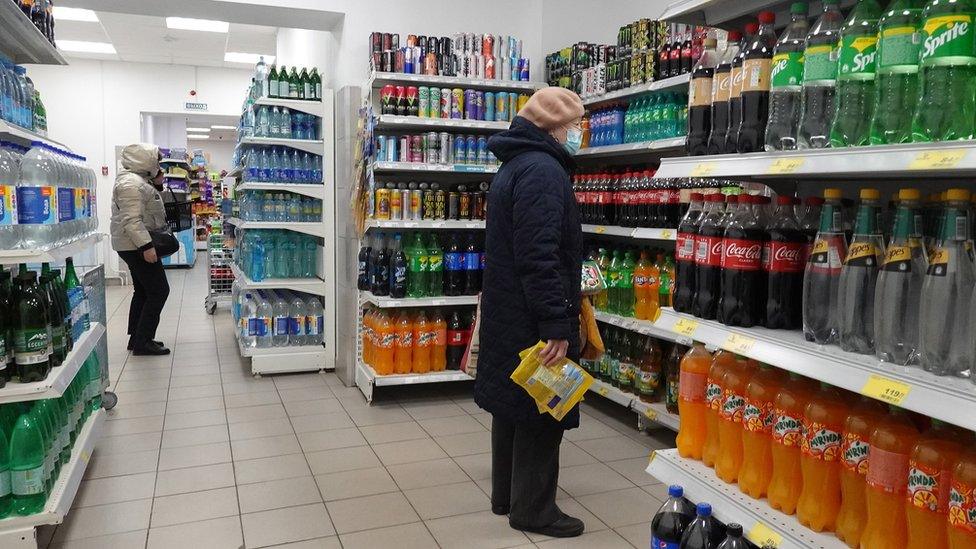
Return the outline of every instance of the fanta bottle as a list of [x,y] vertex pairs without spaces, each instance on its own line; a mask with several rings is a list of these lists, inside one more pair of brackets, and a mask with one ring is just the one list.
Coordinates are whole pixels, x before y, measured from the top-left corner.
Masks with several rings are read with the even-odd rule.
[[374,352],[374,362],[373,367],[378,375],[388,375],[394,373],[394,361],[396,336],[392,320],[387,312],[383,311],[378,313],[375,324],[376,330],[376,342]]
[[427,319],[425,310],[421,310],[418,314],[414,326],[413,366],[411,370],[415,373],[426,373],[431,371],[431,353],[436,335],[436,331],[432,322]]
[[439,309],[435,309],[432,320],[434,327],[435,335],[433,345],[431,349],[431,371],[444,371],[446,367],[447,331],[447,326],[445,318]]
[[875,427],[870,438],[870,452],[866,484],[867,520],[860,544],[862,549],[904,549],[907,545],[907,526],[905,512],[905,502],[910,453],[919,435],[917,430],[906,413],[898,408],[890,407],[890,413]]
[[944,423],[933,419],[933,428],[923,434],[910,453],[905,504],[908,528],[908,549],[948,549],[947,524],[952,469],[964,448],[962,440],[954,430],[949,430]]
[[363,323],[361,336],[362,352],[362,359],[365,364],[373,365],[372,348],[373,337],[372,334],[372,326],[374,310],[371,309],[364,312],[362,322]]
[[708,374],[705,395],[708,411],[706,417],[706,436],[703,451],[702,461],[706,466],[713,467],[717,458],[720,443],[719,438],[719,421],[724,390],[723,381],[728,369],[734,365],[735,361],[734,355],[727,351],[721,350],[713,355]]
[[722,384],[723,388],[722,403],[718,425],[719,439],[719,450],[716,458],[715,469],[717,476],[728,483],[733,483],[737,482],[743,461],[743,432],[742,421],[745,404],[746,387],[756,368],[755,364],[746,358],[738,355],[733,355],[734,363],[724,375]]
[[794,514],[803,483],[800,462],[804,411],[815,388],[814,382],[791,372],[788,378],[774,400],[774,418],[771,453],[773,466],[767,496],[770,506],[787,514]]
[[949,509],[947,530],[950,549],[976,549],[976,449],[970,445],[961,455],[952,469],[952,478],[949,501]]
[[710,363],[710,355],[701,343],[695,343],[682,357],[679,368],[678,408],[681,420],[676,440],[676,444],[679,454],[683,457],[701,460],[706,434],[706,417],[709,412],[705,394]]
[[634,273],[635,309],[635,318],[642,320],[655,320],[660,308],[659,289],[660,291],[659,271],[649,258],[647,250],[643,250],[636,265]]
[[741,491],[758,500],[766,495],[772,472],[771,436],[774,419],[774,399],[786,378],[784,371],[761,363],[758,371],[753,374],[746,387],[742,440],[745,458],[739,472],[739,486]]
[[867,472],[869,456],[869,439],[874,427],[881,422],[886,412],[885,406],[876,400],[861,397],[849,413],[844,424],[840,474],[841,490],[841,506],[837,516],[835,534],[849,546],[856,549],[859,545],[866,520],[866,488],[865,477]]
[[820,390],[813,395],[804,412],[804,434],[801,446],[801,471],[803,482],[797,505],[797,518],[802,524],[815,531],[833,531],[841,502],[840,463],[844,423],[848,414],[849,408],[838,391],[829,385],[821,384]]
[[414,325],[408,311],[401,311],[395,322],[395,336],[396,337],[394,371],[398,374],[407,374],[412,371],[413,359],[413,351],[415,338]]

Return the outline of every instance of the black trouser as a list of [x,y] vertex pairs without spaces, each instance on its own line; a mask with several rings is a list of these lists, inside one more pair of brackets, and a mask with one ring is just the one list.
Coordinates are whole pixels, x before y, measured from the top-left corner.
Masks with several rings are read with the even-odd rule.
[[559,448],[564,430],[556,425],[542,427],[509,422],[493,415],[492,425],[492,506],[510,506],[510,523],[514,526],[537,528],[549,525],[561,518],[561,512],[555,502],[559,469]]
[[159,322],[161,313],[169,294],[169,287],[161,260],[151,264],[144,259],[142,252],[136,251],[119,251],[118,253],[128,266],[133,279],[134,291],[130,306],[128,321],[128,332],[132,348],[137,349],[141,348],[154,339]]

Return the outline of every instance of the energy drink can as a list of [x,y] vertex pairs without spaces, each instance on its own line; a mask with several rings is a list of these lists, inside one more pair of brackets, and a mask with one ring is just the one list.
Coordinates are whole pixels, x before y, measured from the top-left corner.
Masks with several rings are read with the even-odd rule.
[[[530,96],[526,94],[517,95],[517,106],[516,112],[520,110],[525,106],[528,101]],[[511,95],[516,95],[514,93]]]
[[464,112],[464,103],[465,97],[464,90],[457,88],[451,89],[451,114],[450,118],[455,119],[462,119]]
[[430,88],[426,87],[418,87],[418,117],[427,118],[430,116]]
[[418,189],[416,183],[410,183],[409,198],[410,196],[408,218],[411,220],[418,220],[422,219],[422,191]]
[[411,150],[411,141],[409,136],[401,136],[399,140],[399,148],[398,161],[403,162],[413,162]]
[[487,137],[483,136],[479,136],[477,139],[477,163],[479,164],[486,165],[488,162],[488,152]]
[[519,108],[519,101],[518,94],[514,92],[508,92],[508,100],[509,102],[508,109],[510,113],[510,117],[513,118],[518,114]]
[[475,91],[475,115],[470,118],[477,120],[485,120],[484,113],[485,115],[485,93],[482,91]]
[[425,136],[425,162],[431,164],[435,164],[440,162],[440,138],[438,132],[428,132]]
[[382,51],[383,39],[383,33],[377,32],[372,32],[370,35],[370,52],[378,52]]
[[448,193],[447,212],[447,219],[453,220],[457,220],[461,218],[459,209],[460,207],[460,202],[459,193],[453,191]]
[[474,63],[473,65],[475,74],[474,75],[475,78],[484,78],[485,68],[485,59],[484,55],[480,54],[474,54]]
[[386,136],[384,139],[386,143],[385,147],[385,151],[386,155],[383,160],[394,162],[398,161],[399,157],[398,152],[398,140],[396,136]]
[[495,121],[495,94],[492,92],[485,92],[484,95],[484,101],[483,99],[484,109],[482,119],[488,121]]
[[471,197],[471,193],[466,190],[459,192],[459,219],[466,220],[472,219],[472,213],[471,208],[472,202]]
[[400,199],[402,211],[401,214],[401,219],[409,219],[409,215],[411,195],[406,183],[399,184],[397,193],[400,195]]
[[434,190],[435,198],[435,219],[442,220],[446,219],[446,209],[447,193],[443,190]]
[[397,49],[386,53],[392,53],[393,58],[392,61],[392,68],[391,72],[396,72],[400,73],[404,72],[406,64],[406,51],[402,49]]
[[455,164],[464,164],[467,162],[466,147],[466,141],[464,136],[460,135],[456,135],[454,138],[453,149],[453,160]]
[[[394,220],[399,220],[403,219],[403,205],[401,193],[395,189],[387,189],[390,195],[389,219]],[[391,183],[388,187],[392,187]]]
[[530,77],[530,60],[527,58],[523,59],[520,59],[519,81],[529,81]]
[[465,138],[466,158],[466,164],[477,164],[478,154],[477,136],[470,135]]
[[428,50],[424,58],[423,67],[423,71],[425,75],[437,75],[437,61],[438,57],[433,51]]
[[477,112],[476,101],[476,92],[473,90],[464,90],[464,119],[474,119]]
[[452,90],[447,88],[442,88],[440,91],[440,118],[445,119],[450,119],[452,110]]
[[474,193],[474,200],[472,212],[472,219],[481,220],[485,219],[486,192],[482,191],[478,191]]
[[493,55],[486,55],[485,58],[484,79],[496,79],[496,57]]
[[407,110],[406,87],[402,86],[396,86],[395,88],[396,106],[396,112],[391,114],[401,115],[402,116],[407,114]]
[[417,45],[417,36],[413,34],[408,34],[406,38],[406,46],[408,47],[412,47]]
[[418,116],[419,109],[418,104],[418,88],[414,86],[410,86],[405,88],[406,100],[406,104],[407,106],[405,114],[409,116]]
[[496,121],[510,121],[512,117],[511,116],[508,109],[509,103],[507,92],[498,92],[495,96],[495,107],[494,112]]
[[429,118],[441,118],[441,92],[439,88],[433,87],[428,88],[429,102],[429,112],[428,114]]
[[392,85],[385,85],[380,89],[381,105],[381,114],[396,114],[396,88]]
[[381,184],[376,190],[375,193],[375,199],[376,203],[375,208],[375,218],[379,220],[389,220],[390,218],[391,200],[390,191]]
[[502,56],[500,63],[500,72],[499,72],[501,80],[510,80],[511,63],[511,59],[506,56]]
[[439,133],[440,149],[440,154],[439,163],[446,165],[452,163],[453,155],[453,146],[451,134],[444,132]]
[[426,220],[430,220],[435,218],[435,192],[427,187],[426,183],[420,185],[423,187],[421,191],[422,195],[422,218]]
[[411,162],[424,162],[423,149],[423,139],[421,135],[409,135],[410,144]]
[[495,44],[494,35],[486,34],[482,36],[482,53],[486,55],[490,55],[494,50]]

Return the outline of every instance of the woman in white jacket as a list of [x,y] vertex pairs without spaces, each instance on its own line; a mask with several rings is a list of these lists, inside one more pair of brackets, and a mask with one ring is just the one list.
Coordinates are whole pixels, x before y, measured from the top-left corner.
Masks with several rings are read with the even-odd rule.
[[122,148],[122,170],[118,173],[113,190],[112,213],[110,229],[113,248],[128,266],[134,282],[134,292],[130,306],[128,321],[129,347],[135,355],[164,355],[170,352],[161,342],[155,340],[155,333],[159,323],[160,315],[169,294],[169,287],[165,272],[154,247],[149,231],[163,230],[166,226],[165,210],[161,196],[153,184],[154,180],[161,175],[160,164],[161,157],[157,146],[148,144],[132,144]]

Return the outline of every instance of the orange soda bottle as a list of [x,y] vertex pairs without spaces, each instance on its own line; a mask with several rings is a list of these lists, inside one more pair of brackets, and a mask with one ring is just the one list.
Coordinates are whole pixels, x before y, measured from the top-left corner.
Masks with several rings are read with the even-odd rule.
[[376,325],[376,342],[374,352],[374,359],[375,363],[373,366],[378,375],[388,375],[394,373],[394,363],[396,336],[394,329],[393,323],[388,312],[384,311],[377,314]]
[[642,250],[634,272],[635,310],[635,318],[642,320],[654,320],[660,307],[659,302],[659,284],[658,269],[652,264],[647,250]]
[[370,309],[363,311],[361,335],[362,359],[363,363],[371,365],[373,364],[372,353],[372,328],[371,326],[373,310]]
[[421,310],[418,314],[414,324],[413,373],[426,373],[431,371],[431,352],[436,334],[435,328],[432,322],[428,320],[425,311]]
[[706,417],[708,410],[705,394],[711,356],[700,343],[695,343],[682,357],[679,367],[678,406],[681,420],[676,438],[676,445],[679,453],[682,457],[701,460],[706,431]]
[[401,311],[395,322],[396,336],[395,361],[394,371],[398,374],[407,374],[412,371],[413,361],[412,355],[414,346],[414,324],[411,319],[409,312],[405,310]]
[[942,422],[932,419],[932,428],[923,434],[913,448],[910,455],[905,504],[908,529],[907,549],[948,549],[947,527],[952,470],[964,449],[963,441],[965,438]]
[[446,368],[447,327],[446,321],[443,315],[439,309],[435,309],[432,320],[434,327],[435,335],[433,345],[431,349],[431,371],[444,371]]
[[836,535],[849,546],[856,549],[859,545],[866,520],[866,486],[865,477],[867,472],[869,459],[869,440],[874,427],[880,423],[886,413],[886,409],[881,402],[862,396],[854,405],[844,422],[840,477],[841,489],[841,505],[837,516],[835,530]]
[[905,498],[911,451],[919,435],[908,414],[890,405],[889,412],[874,429],[869,440],[870,450],[866,484],[867,519],[860,543],[861,549],[904,549],[907,545],[907,524],[905,510]]
[[774,419],[771,450],[773,468],[767,493],[767,499],[771,507],[790,515],[795,512],[803,481],[800,462],[803,433],[803,414],[815,387],[812,381],[797,374],[791,373],[774,400]]
[[950,549],[976,549],[976,449],[970,445],[960,456],[952,469],[952,479],[949,500],[949,509],[947,525],[948,540]]
[[800,464],[803,481],[797,504],[797,519],[804,525],[817,532],[834,530],[841,501],[840,470],[841,451],[843,439],[843,427],[850,408],[836,388],[822,383],[820,389],[813,394],[804,411],[804,434],[801,446]]
[[703,448],[702,462],[709,467],[714,467],[717,457],[720,443],[719,438],[719,421],[722,404],[722,399],[724,388],[722,384],[726,371],[735,364],[735,356],[728,351],[720,350],[713,355],[708,374],[705,395],[708,411],[706,417],[706,436]]
[[743,428],[742,439],[745,458],[740,469],[738,482],[741,491],[758,500],[766,495],[772,471],[771,436],[774,419],[774,399],[786,378],[785,371],[760,363],[759,368],[752,376],[746,386],[745,405],[743,412]]
[[723,393],[718,425],[719,450],[715,461],[715,471],[718,477],[729,483],[737,482],[744,457],[742,437],[743,429],[742,424],[745,402],[746,387],[756,368],[755,363],[740,355],[733,355],[734,362],[722,378]]

